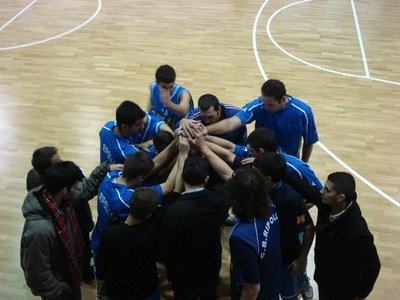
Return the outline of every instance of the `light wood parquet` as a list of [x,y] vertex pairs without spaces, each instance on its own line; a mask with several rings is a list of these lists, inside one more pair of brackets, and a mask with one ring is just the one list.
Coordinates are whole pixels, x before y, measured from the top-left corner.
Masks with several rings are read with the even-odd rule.
[[[104,1],[98,15],[84,27],[60,38],[33,46],[9,50],[3,48],[37,41],[64,33],[84,22],[94,14],[100,1],[93,0],[53,1],[43,0],[35,3],[0,32],[0,164],[0,299],[35,299],[26,287],[19,264],[19,244],[23,221],[20,208],[25,195],[25,176],[30,167],[31,154],[36,148],[47,145],[57,145],[63,158],[74,161],[88,172],[99,162],[98,131],[106,121],[113,119],[116,106],[125,99],[133,100],[145,108],[148,97],[148,87],[158,66],[167,63],[175,67],[178,83],[189,89],[196,101],[203,93],[213,93],[222,101],[240,106],[258,96],[264,79],[255,60],[252,36],[255,18],[264,1],[203,1]],[[392,83],[331,73],[311,67],[288,56],[275,47],[266,34],[267,20],[279,9],[296,1],[269,0],[260,14],[255,36],[261,65],[268,77],[284,80],[290,94],[309,103],[313,108],[321,143],[375,186],[396,200],[400,202],[399,171],[400,86]],[[290,53],[312,64],[339,72],[365,76],[364,68],[350,0],[315,0],[292,6],[277,14],[271,23],[271,34],[277,43]],[[396,0],[374,1],[355,1],[370,77],[400,83],[400,25],[397,14],[400,5]],[[393,204],[358,180],[359,203],[375,239],[382,263],[382,270],[370,299],[396,299],[400,291],[400,207]],[[309,163],[323,182],[329,173],[345,169],[316,145]],[[21,0],[1,0],[0,27],[31,2]],[[85,285],[83,299],[94,299],[94,291]],[[221,272],[227,278],[227,265]],[[95,215],[96,206],[93,200],[91,204]],[[230,258],[225,251],[225,263]]]

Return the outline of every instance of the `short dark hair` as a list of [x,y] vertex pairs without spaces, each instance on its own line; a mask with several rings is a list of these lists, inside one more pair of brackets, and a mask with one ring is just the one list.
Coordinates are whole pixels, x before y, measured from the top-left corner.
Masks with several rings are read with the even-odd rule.
[[263,95],[267,97],[274,97],[276,101],[280,103],[282,98],[286,95],[286,90],[285,85],[281,81],[274,79],[269,79],[263,84],[261,89],[262,95]]
[[255,217],[260,218],[265,218],[269,210],[269,206],[267,200],[268,193],[265,187],[264,180],[262,176],[258,170],[249,166],[245,166],[237,169],[231,179],[228,180],[227,185],[227,197],[231,203],[233,212],[241,221],[246,222]]
[[34,151],[32,158],[31,163],[33,167],[41,176],[45,176],[45,174],[46,170],[50,167],[52,163],[51,162],[52,157],[56,154],[58,150],[56,147],[50,146],[45,146]]
[[261,148],[266,152],[276,152],[277,150],[277,141],[275,136],[273,132],[268,128],[258,128],[251,132],[247,139],[247,144],[256,149],[257,150]]
[[276,183],[283,179],[286,175],[286,168],[287,170],[286,162],[283,157],[279,154],[275,152],[266,152],[256,158],[254,162],[255,167],[260,170],[263,175],[271,177],[271,180]]
[[205,111],[209,109],[211,107],[213,107],[215,111],[217,111],[220,105],[219,101],[216,96],[215,96],[211,94],[205,94],[201,96],[200,97],[198,100],[198,106],[200,110]]
[[175,82],[176,76],[176,74],[174,68],[168,65],[161,65],[156,71],[155,75],[157,83],[171,83]]
[[145,112],[135,103],[129,100],[125,100],[120,104],[116,110],[116,120],[118,128],[121,129],[123,124],[124,124],[130,127],[134,124],[139,120],[144,118],[145,116]]
[[346,203],[350,203],[351,201],[355,201],[357,198],[356,189],[356,185],[354,177],[350,174],[346,172],[336,172],[329,175],[328,174],[327,180],[331,182],[333,184],[333,188],[337,194],[344,194]]
[[193,186],[202,184],[206,181],[205,180],[209,173],[209,168],[210,166],[208,162],[205,158],[197,156],[192,156],[194,157],[188,157],[185,161],[182,174],[182,177],[185,183],[186,183]]
[[50,193],[55,194],[61,190],[65,187],[70,188],[82,177],[82,173],[80,169],[76,164],[71,161],[66,161],[54,164],[53,164],[46,170],[44,182],[45,182],[45,186]]
[[149,175],[154,167],[154,163],[152,159],[146,154],[142,152],[138,151],[140,152],[133,153],[129,155],[126,159],[124,163],[123,171],[122,173],[123,177],[129,180],[137,178],[139,176],[145,176]]
[[153,143],[154,147],[157,151],[159,153],[163,150],[174,140],[174,136],[171,132],[163,130],[160,131],[154,135],[153,139]]
[[157,192],[153,189],[149,187],[140,187],[135,189],[131,196],[130,201],[130,213],[134,218],[139,220],[144,221],[149,214],[153,212],[157,207],[159,199]]

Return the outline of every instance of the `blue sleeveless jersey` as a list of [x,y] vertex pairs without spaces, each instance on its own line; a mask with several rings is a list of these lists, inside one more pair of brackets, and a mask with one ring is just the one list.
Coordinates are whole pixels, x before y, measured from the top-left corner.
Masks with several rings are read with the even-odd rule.
[[143,143],[149,140],[153,139],[154,135],[156,135],[160,130],[161,125],[166,123],[164,121],[153,113],[149,112],[145,112],[146,116],[146,122],[144,125],[144,130],[132,136],[132,143],[134,144],[138,144]]
[[[177,128],[179,124],[178,124],[182,117],[175,114],[164,106],[161,100],[160,95],[160,90],[158,86],[155,81],[150,84],[150,92],[151,102],[153,109],[154,113],[164,121],[168,125],[173,129]],[[171,101],[176,104],[180,104],[180,97],[183,92],[188,92],[190,96],[190,104],[189,111],[193,109],[194,106],[192,98],[190,94],[186,89],[175,83],[173,89],[171,93]]]

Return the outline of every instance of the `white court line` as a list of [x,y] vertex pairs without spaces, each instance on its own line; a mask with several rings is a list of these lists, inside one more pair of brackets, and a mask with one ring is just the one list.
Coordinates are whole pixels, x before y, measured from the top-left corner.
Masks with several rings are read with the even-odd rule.
[[269,1],[270,0],[266,0],[260,8],[256,16],[253,27],[252,42],[253,40],[253,50],[256,60],[258,66],[265,81],[269,79],[268,78],[262,66],[258,53],[257,45],[256,40],[256,36],[258,21],[261,13],[266,5]]
[[102,2],[101,0],[97,0],[98,4],[97,8],[95,12],[88,20],[66,32],[38,41],[24,44],[7,47],[0,48],[0,51],[11,50],[26,47],[35,45],[47,42],[53,40],[54,40],[69,34],[83,27],[90,22],[97,16],[100,11],[102,7]]
[[293,3],[283,7],[278,10],[271,15],[267,23],[266,30],[268,36],[273,44],[280,50],[288,56],[302,63],[314,68],[331,73],[339,75],[363,79],[367,79],[395,85],[400,85],[400,82],[398,82],[377,78],[372,77],[368,77],[364,75],[358,75],[342,72],[337,71],[322,67],[308,62],[295,56],[287,51],[278,44],[273,37],[270,30],[270,26],[274,17],[282,11],[292,6],[305,3],[315,1],[313,0],[305,0]]
[[376,192],[397,206],[400,207],[400,203],[398,202],[390,196],[385,193],[378,188],[363,177],[358,173],[339,158],[333,153],[325,146],[322,143],[318,142],[316,143],[327,153],[341,165],[359,179]]
[[351,0],[352,9],[356,27],[357,33],[358,38],[362,56],[364,66],[366,77],[370,77],[367,60],[366,59],[365,51],[364,49],[363,42],[359,25],[357,14],[353,0]]
[[0,31],[4,29],[7,26],[13,21],[17,18],[28,9],[36,2],[39,0],[35,0],[33,1],[27,6],[23,9],[16,15],[2,26],[1,28],[0,26]]
[[[339,158],[331,151],[325,146],[321,142],[317,142],[318,147],[319,146],[329,155],[342,166],[376,192],[389,201],[398,207],[400,207],[400,203],[382,191],[374,185],[359,174],[353,169]],[[299,4],[312,1],[313,0],[306,0],[300,2],[294,3],[282,8],[273,14],[268,21],[267,27],[268,31],[268,35],[273,43],[282,51],[291,57],[297,60],[305,63],[316,68],[330,72],[342,75],[375,80],[387,83],[390,83],[400,85],[398,82],[393,82],[381,79],[375,78],[368,78],[365,76],[360,76],[338,72],[316,66],[303,61],[287,52],[276,43],[275,42],[270,34],[269,30],[269,26],[270,22],[275,15],[284,9],[293,5]],[[259,68],[264,79],[267,80],[268,78],[261,64],[260,58],[258,52],[256,41],[256,34],[258,22],[260,16],[264,8],[269,1],[270,0],[266,0],[260,8],[257,14],[254,22],[253,31],[253,49],[256,59]]]

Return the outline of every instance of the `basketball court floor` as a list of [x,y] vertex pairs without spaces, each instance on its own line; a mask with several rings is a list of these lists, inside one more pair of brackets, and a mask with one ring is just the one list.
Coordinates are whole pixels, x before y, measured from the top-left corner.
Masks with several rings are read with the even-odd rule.
[[[101,0],[1,0],[0,13],[0,189],[0,299],[35,299],[26,286],[19,263],[19,243],[24,220],[21,213],[21,205],[25,195],[25,176],[29,169],[32,152],[39,147],[50,145],[57,146],[63,159],[75,162],[89,173],[99,162],[99,130],[105,122],[114,119],[115,108],[126,98],[146,107],[149,85],[159,64],[171,64],[177,72],[177,82],[188,89],[196,102],[201,94],[212,93],[224,102],[241,106],[259,96],[262,83],[269,78],[277,78],[285,83],[289,94],[307,102],[313,109],[320,139],[314,149],[309,163],[323,183],[328,174],[337,171],[350,171],[357,179],[358,201],[375,239],[382,265],[381,272],[369,299],[398,299],[400,291],[400,192],[399,188],[400,72],[400,22],[398,18],[400,3],[394,0],[373,1],[369,0],[235,0],[205,1]],[[225,248],[222,275],[228,281],[229,254]],[[85,285],[83,291],[84,299],[96,299],[94,290]],[[313,264],[311,252],[308,273],[312,275]],[[96,198],[90,203],[96,215]],[[314,207],[311,211],[314,217],[317,211]],[[225,239],[229,233],[227,228],[224,232]]]

